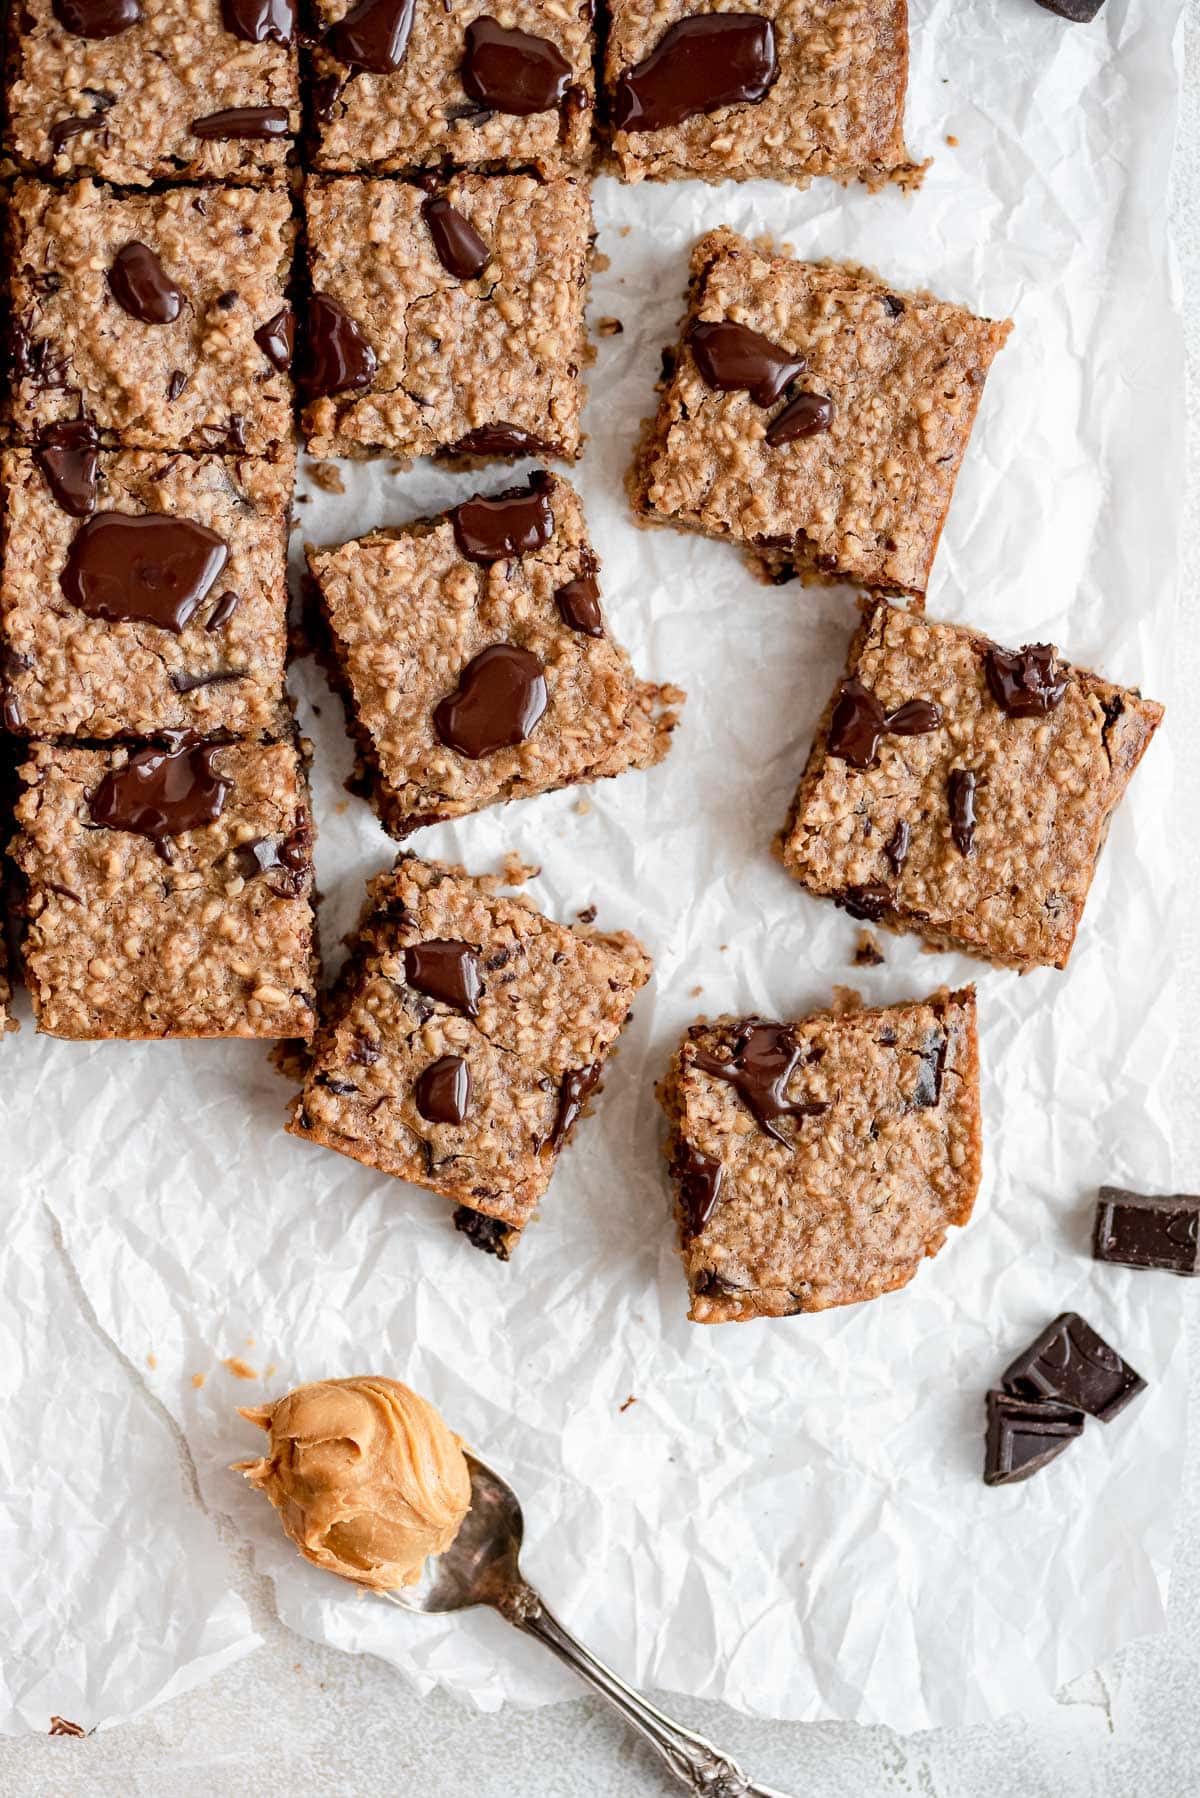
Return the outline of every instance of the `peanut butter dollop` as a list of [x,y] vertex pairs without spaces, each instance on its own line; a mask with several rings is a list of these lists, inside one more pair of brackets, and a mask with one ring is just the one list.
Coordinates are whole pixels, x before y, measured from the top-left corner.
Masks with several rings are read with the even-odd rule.
[[235,1465],[274,1504],[286,1533],[311,1563],[378,1591],[417,1583],[427,1556],[444,1551],[455,1538],[470,1505],[470,1476],[460,1441],[430,1404],[401,1383],[381,1376],[357,1376],[302,1385],[272,1405],[242,1408],[240,1414],[269,1432],[268,1452],[261,1458]]

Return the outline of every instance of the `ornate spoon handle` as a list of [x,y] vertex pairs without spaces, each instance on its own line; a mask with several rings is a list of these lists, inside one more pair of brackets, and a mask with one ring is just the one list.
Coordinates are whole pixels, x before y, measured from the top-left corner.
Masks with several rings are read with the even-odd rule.
[[678,1780],[696,1798],[787,1798],[786,1794],[750,1781],[736,1763],[704,1738],[672,1721],[587,1650],[552,1614],[535,1590],[523,1581],[496,1595],[492,1602],[514,1626],[535,1637],[612,1705],[655,1751]]

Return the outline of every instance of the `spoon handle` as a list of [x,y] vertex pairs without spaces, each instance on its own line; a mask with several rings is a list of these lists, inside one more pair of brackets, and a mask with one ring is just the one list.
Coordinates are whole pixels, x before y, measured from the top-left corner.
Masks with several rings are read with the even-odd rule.
[[786,1794],[750,1781],[737,1764],[704,1738],[672,1721],[587,1650],[554,1616],[534,1589],[523,1581],[495,1597],[496,1607],[514,1626],[535,1637],[611,1704],[657,1753],[681,1784],[697,1798],[787,1798]]

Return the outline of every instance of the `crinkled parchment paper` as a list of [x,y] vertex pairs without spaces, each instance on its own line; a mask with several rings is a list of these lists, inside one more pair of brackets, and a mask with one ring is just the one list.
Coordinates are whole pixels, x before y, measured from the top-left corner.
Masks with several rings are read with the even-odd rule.
[[[255,1645],[210,1516],[226,1512],[249,1537],[298,1631],[352,1650],[372,1650],[425,1688],[537,1705],[571,1689],[550,1661],[496,1619],[410,1620],[302,1565],[227,1464],[255,1444],[233,1407],[318,1375],[378,1370],[403,1376],[434,1401],[524,1495],[528,1568],[558,1612],[636,1679],[778,1717],[834,1717],[919,1729],[1030,1705],[1131,1637],[1161,1627],[1184,1416],[1182,1281],[1096,1266],[1087,1255],[1091,1202],[1100,1179],[1170,1190],[1175,1175],[1159,1090],[1171,1044],[1170,728],[1157,740],[1117,820],[1070,972],[1015,977],[885,938],[886,964],[852,971],[858,925],[806,897],[768,856],[854,617],[850,594],[754,585],[735,553],[669,532],[640,533],[629,523],[620,483],[667,342],[694,234],[721,221],[916,284],[1017,322],[995,367],[935,571],[930,612],[972,622],[1003,641],[1055,640],[1075,659],[1169,700],[1181,466],[1181,350],[1165,232],[1179,0],[1109,0],[1092,28],[1070,27],[1027,0],[917,0],[909,138],[937,156],[916,198],[768,185],[594,191],[602,251],[593,309],[624,332],[600,338],[580,472],[613,625],[645,672],[689,689],[686,719],[667,764],[422,834],[417,846],[488,871],[511,849],[542,869],[531,896],[559,917],[595,903],[602,927],[631,927],[657,959],[595,1114],[566,1156],[536,1225],[508,1267],[477,1254],[449,1226],[449,1207],[280,1130],[289,1091],[259,1046],[57,1044],[26,1031],[1,1046],[9,1228],[0,1254],[0,1727],[45,1729],[50,1712],[113,1723],[205,1677]],[[979,980],[987,1134],[986,1181],[973,1223],[906,1290],[853,1310],[724,1329],[686,1323],[684,1286],[674,1257],[653,1084],[683,1024],[699,1010],[752,1009],[783,1017],[853,981],[871,1001]],[[1011,1491],[981,1485],[982,1394],[1010,1357],[1052,1314],[1077,1306],[1150,1379],[1150,1388],[1110,1427],[1096,1424],[1046,1476]],[[294,676],[315,746],[325,941],[354,920],[364,878],[390,859],[386,838],[340,784],[349,768],[340,715],[308,663]],[[311,489],[296,535],[328,541],[403,520],[481,483],[385,466],[346,471],[346,493]],[[239,1356],[259,1377],[239,1380],[221,1362]]]

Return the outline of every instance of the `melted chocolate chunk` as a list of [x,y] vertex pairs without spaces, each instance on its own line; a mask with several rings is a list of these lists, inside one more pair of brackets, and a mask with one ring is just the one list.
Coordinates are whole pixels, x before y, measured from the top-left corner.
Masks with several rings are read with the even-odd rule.
[[185,742],[169,749],[148,748],[135,753],[124,766],[104,776],[90,802],[90,816],[96,825],[143,835],[156,841],[208,825],[219,818],[232,783],[217,773],[214,765],[221,746]]
[[668,129],[698,114],[710,113],[725,106],[759,104],[779,77],[773,24],[752,13],[704,13],[670,25],[651,53],[640,63],[623,71],[617,81],[613,104],[613,127],[633,133]]
[[1200,1196],[1180,1194],[1153,1198],[1110,1186],[1102,1186],[1096,1212],[1092,1250],[1097,1260],[1137,1268],[1156,1268],[1191,1277],[1200,1275]]
[[470,561],[483,564],[523,555],[543,547],[553,536],[555,523],[550,497],[550,483],[545,475],[537,474],[532,477],[527,487],[513,487],[492,496],[476,495],[456,508],[451,515],[455,540],[460,553]]
[[911,841],[911,829],[905,820],[898,820],[884,852],[894,876],[899,877],[908,855]]
[[1001,1381],[1006,1392],[1016,1397],[1049,1398],[1077,1408],[1108,1422],[1145,1387],[1146,1383],[1077,1313],[1065,1313],[1056,1318],[1005,1371]]
[[909,1100],[909,1108],[932,1108],[940,1104],[946,1058],[948,1054],[949,1042],[947,1033],[942,1030],[930,1030],[919,1052],[920,1066],[916,1082]]
[[544,714],[548,700],[544,666],[535,653],[507,642],[488,646],[469,661],[460,674],[458,688],[438,703],[432,716],[438,740],[459,754],[473,761],[526,741]]
[[221,14],[225,30],[243,41],[257,44],[272,41],[287,48],[295,39],[296,15],[294,0],[221,0]]
[[723,1166],[721,1162],[704,1154],[689,1143],[683,1142],[673,1160],[672,1172],[677,1185],[678,1198],[683,1220],[683,1242],[689,1244],[701,1235],[718,1205],[723,1178]]
[[280,372],[285,372],[291,368],[295,339],[295,316],[290,306],[286,306],[254,331],[254,340],[269,362]]
[[405,977],[408,984],[420,992],[473,1018],[478,1016],[478,1001],[484,989],[478,950],[465,942],[446,939],[432,939],[407,947],[404,952]]
[[480,275],[491,259],[491,251],[469,221],[444,197],[431,197],[422,202],[422,215],[429,229],[435,251],[443,268],[460,281],[467,281]]
[[65,30],[72,35],[89,39],[105,39],[119,35],[141,21],[143,12],[140,0],[52,0],[52,9],[55,17]]
[[158,255],[146,244],[136,240],[128,243],[118,252],[108,273],[108,284],[115,299],[126,313],[143,323],[161,325],[174,322],[182,311],[184,302],[181,290],[166,274]]
[[169,379],[167,390],[168,401],[173,404],[178,398],[187,384],[188,378],[185,372],[181,370],[174,370]]
[[581,574],[556,589],[554,597],[560,617],[570,630],[596,638],[601,638],[605,635],[600,604],[600,592],[595,570],[595,562],[589,558],[589,564]]
[[844,679],[832,716],[826,743],[827,753],[860,770],[874,765],[882,737],[886,734],[909,736],[927,734],[940,728],[943,716],[937,704],[923,700],[908,701],[886,713],[875,694],[856,678]]
[[[279,896],[296,897],[304,891],[311,868],[313,833],[310,823],[304,817],[286,837],[264,837],[237,845],[226,858],[243,881],[265,876],[266,884]],[[364,1060],[364,1056],[356,1055],[350,1059]]]
[[477,427],[445,450],[446,456],[467,455],[490,457],[527,456],[550,457],[562,454],[561,450],[517,426],[503,421]]
[[97,497],[99,460],[99,436],[95,426],[89,418],[46,425],[40,432],[34,459],[43,475],[58,506],[74,518],[86,518],[94,511]]
[[750,1018],[742,1027],[731,1059],[725,1060],[704,1051],[696,1051],[692,1064],[702,1072],[731,1085],[764,1132],[786,1146],[788,1142],[774,1121],[784,1117],[802,1119],[818,1115],[828,1109],[827,1104],[787,1099],[786,1087],[801,1058],[800,1050],[789,1027]]
[[893,895],[887,887],[875,884],[852,886],[833,896],[835,904],[859,921],[877,922],[893,903]]
[[115,104],[116,96],[99,89],[85,89],[93,109],[89,114],[68,116],[52,122],[48,129],[47,134],[52,150],[57,156],[67,144],[79,136],[96,129],[104,129],[104,114]]
[[324,45],[337,60],[349,66],[381,74],[391,73],[400,67],[406,55],[412,27],[416,0],[361,0],[340,20],[325,35]]
[[595,1089],[601,1076],[601,1065],[599,1062],[565,1072],[561,1078],[555,1120],[545,1144],[553,1154],[558,1152],[577,1120],[587,1099]]
[[246,670],[219,669],[210,672],[189,674],[177,670],[170,675],[171,685],[178,694],[185,695],[206,687],[234,682],[246,678]]
[[834,412],[833,402],[825,396],[803,391],[786,405],[768,426],[765,437],[768,446],[777,447],[796,440],[827,432],[832,424]]
[[1027,1479],[1050,1463],[1082,1432],[1085,1419],[1082,1411],[1057,1403],[1018,1398],[1006,1393],[994,1390],[987,1393],[987,1428],[984,1479],[989,1486],[1013,1484]]
[[888,735],[913,736],[929,734],[941,727],[942,717],[941,709],[934,703],[923,699],[915,699],[906,702],[887,714],[884,727]]
[[467,1113],[471,1086],[468,1062],[460,1056],[448,1055],[439,1058],[425,1068],[415,1081],[413,1091],[416,1107],[422,1117],[435,1124],[462,1125]]
[[987,683],[992,696],[1008,715],[1015,718],[1044,717],[1060,706],[1069,682],[1057,665],[1054,645],[1034,644],[1011,653],[993,645],[986,651],[984,664]]
[[789,384],[806,369],[805,357],[787,351],[760,333],[732,320],[715,322],[698,321],[689,328],[688,339],[700,374],[710,388],[724,392],[745,390],[759,407],[770,408],[781,398]]
[[951,834],[955,845],[963,856],[969,856],[972,852],[977,821],[975,808],[977,777],[973,770],[954,769],[949,773],[947,787]]
[[204,628],[207,633],[215,633],[224,627],[233,616],[240,602],[240,595],[229,590],[219,595]]
[[155,514],[135,515],[109,511],[93,517],[75,534],[59,582],[68,600],[89,616],[113,621],[146,622],[177,634],[182,632],[208,594],[228,559],[228,545],[216,533],[192,520]]
[[277,139],[290,135],[289,115],[286,108],[274,106],[244,106],[225,109],[191,120],[190,131],[198,139],[220,141]]
[[510,1259],[513,1247],[519,1238],[519,1230],[500,1219],[473,1210],[464,1206],[458,1206],[452,1216],[455,1228],[465,1234],[474,1247],[505,1262]]
[[365,388],[374,380],[378,369],[376,354],[359,325],[338,301],[318,292],[310,297],[307,304],[300,379],[306,398],[310,400]]
[[12,379],[17,382],[29,381],[39,392],[64,388],[69,385],[70,356],[56,351],[54,341],[48,337],[35,338],[32,334],[30,321],[18,321],[12,328],[10,364]]
[[463,88],[472,100],[495,111],[518,116],[527,116],[559,107],[567,92],[572,69],[556,45],[545,38],[502,26],[492,17],[485,15],[472,20],[465,33],[465,49],[460,76]]

